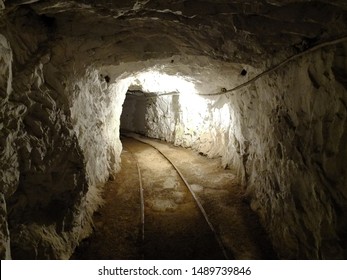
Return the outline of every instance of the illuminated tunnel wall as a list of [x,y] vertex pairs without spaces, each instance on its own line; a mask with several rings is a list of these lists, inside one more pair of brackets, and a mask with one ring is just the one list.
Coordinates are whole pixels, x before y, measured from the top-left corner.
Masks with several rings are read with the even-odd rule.
[[231,123],[231,118],[229,112],[229,105],[221,98],[208,98],[199,96],[194,94],[186,94],[145,97],[145,95],[139,96],[128,94],[123,106],[123,113],[121,119],[121,128],[127,130],[137,132],[153,138],[161,139],[185,147],[192,147],[201,152],[210,156],[222,156],[218,149],[219,145],[214,141],[222,141],[225,137]]
[[195,86],[197,82],[194,78],[180,75],[171,75],[150,71],[146,71],[134,77],[129,89],[136,89],[136,91],[128,91],[123,106],[123,112],[121,118],[121,128],[125,130],[131,131],[143,134],[150,137],[160,139],[185,147],[191,147],[211,157],[222,156],[222,148],[232,123],[232,118],[230,114],[231,106],[225,96],[201,96]]

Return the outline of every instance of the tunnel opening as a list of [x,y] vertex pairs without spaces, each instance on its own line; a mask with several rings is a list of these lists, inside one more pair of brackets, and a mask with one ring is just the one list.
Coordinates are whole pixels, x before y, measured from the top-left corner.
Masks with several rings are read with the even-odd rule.
[[[276,258],[272,248],[256,215],[246,203],[244,189],[239,183],[236,173],[221,167],[222,149],[217,143],[225,144],[226,135],[232,127],[231,108],[227,98],[222,96],[212,97],[200,95],[197,87],[203,88],[207,86],[192,76],[171,75],[153,69],[163,68],[157,65],[150,69],[121,74],[119,80],[112,81],[108,87],[108,92],[113,91],[122,96],[116,104],[117,112],[121,110],[119,125],[121,131],[122,149],[120,169],[116,176],[115,183],[109,182],[107,192],[112,193],[112,197],[107,206],[96,213],[96,224],[114,224],[114,222],[105,222],[101,217],[118,216],[118,223],[125,228],[107,229],[103,235],[104,229],[100,228],[77,249],[73,258],[112,258],[131,258],[135,257],[171,259],[218,258]],[[155,139],[163,140],[174,145],[171,149],[164,152],[175,158],[176,164],[193,184],[187,188],[197,197],[197,203],[201,206],[212,232],[216,235],[216,239],[205,232],[206,223],[189,218],[195,210],[188,206],[185,191],[180,189],[177,179],[163,166],[168,163],[163,163],[142,147],[128,140],[127,137],[132,136],[131,132]],[[138,208],[139,202],[124,202],[122,196],[133,196],[133,200],[138,200],[138,191],[133,187],[137,185],[133,180],[129,186],[126,182],[132,177],[137,178],[136,174],[128,174],[129,170],[133,170],[135,164],[145,172],[154,172],[147,181],[140,178],[141,184],[145,185],[144,192],[146,213],[145,234],[145,242],[141,245],[138,220],[139,211],[135,215],[133,210]],[[107,232],[118,235],[121,243],[113,247],[116,253],[110,252],[100,241],[100,234],[105,241],[113,238]],[[130,231],[131,223],[125,225],[122,220],[129,220],[128,215],[133,215],[138,218]],[[227,194],[234,202],[233,207],[221,199]],[[178,146],[195,149],[190,153],[172,148]],[[123,240],[125,234],[132,240],[132,248],[127,247],[131,242]],[[127,211],[125,206],[119,208],[110,205],[132,205]],[[157,230],[151,229],[151,220],[155,220]],[[234,232],[239,238],[231,238],[227,231]],[[109,68],[101,70],[106,73],[113,73],[114,69]],[[231,230],[231,223],[240,224],[237,229]],[[108,253],[100,253],[96,244],[103,248]],[[201,163],[201,154],[210,157]],[[222,222],[227,215],[232,223]],[[141,140],[136,134],[135,139],[149,142],[148,138]],[[186,252],[179,249],[185,243]],[[105,198],[108,202],[110,195],[106,195]],[[230,217],[231,212],[238,213]],[[163,145],[159,142],[150,144]],[[213,216],[211,223],[208,216]],[[123,178],[119,182],[116,177]],[[205,200],[201,205],[200,199]],[[213,224],[219,228],[215,230]],[[128,211],[132,214],[123,214]],[[219,84],[213,86],[220,88]],[[238,245],[244,243],[243,247]]]
[[[136,75],[126,94],[126,97],[123,106],[123,112],[121,118],[121,129],[136,132],[151,137],[182,145],[187,147],[191,145],[204,130],[205,126],[201,120],[208,120],[209,116],[208,108],[208,101],[199,96],[194,84],[194,79],[177,74],[171,75],[152,70],[148,70]],[[191,135],[192,141],[184,140],[183,136],[189,134]]]
[[[346,78],[346,5],[340,1],[255,1],[256,5],[246,5],[237,0],[228,4],[211,1],[172,1],[172,5],[156,0],[121,3],[85,0],[83,4],[76,1],[0,1],[0,160],[0,253],[2,257],[68,259],[79,242],[93,232],[93,215],[103,203],[104,186],[108,179],[118,180],[121,164],[122,150],[119,127],[128,127],[152,138],[164,140],[177,146],[188,147],[208,157],[213,162],[217,157],[219,166],[235,169],[236,180],[241,183],[236,189],[245,190],[245,197],[239,196],[237,201],[242,201],[257,214],[279,258],[328,259],[346,258],[346,175],[347,171],[346,128],[347,115]],[[194,84],[197,94],[183,94],[174,87],[165,91],[155,88],[147,89],[134,77],[149,71],[171,76],[180,76]],[[234,204],[233,198],[225,194],[215,206],[225,203]],[[131,114],[140,115],[135,121]]]
[[[222,75],[218,70],[212,68],[204,72],[191,68],[188,73],[181,73],[179,70],[187,66],[179,66],[173,71],[171,66],[168,72],[164,64],[127,75],[123,80],[127,85],[124,102],[120,119],[120,129],[135,132],[152,138],[164,140],[179,146],[192,148],[209,157],[223,157],[222,146],[226,144],[227,135],[230,130],[235,130],[236,123],[232,111],[232,104],[227,96],[210,96],[206,94],[222,89],[221,84],[226,81],[226,76],[237,73],[239,66],[233,66]],[[214,78],[218,81],[211,82]],[[224,168],[228,164],[224,163]]]

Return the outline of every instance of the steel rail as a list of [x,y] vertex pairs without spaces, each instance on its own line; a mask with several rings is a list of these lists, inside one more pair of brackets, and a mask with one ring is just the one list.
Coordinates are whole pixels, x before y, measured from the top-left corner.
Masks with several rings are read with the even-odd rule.
[[[135,161],[136,164],[139,181],[139,187],[141,210],[141,216],[140,220],[141,226],[141,240],[142,244],[144,244],[145,238],[145,219],[144,200],[144,192],[142,178],[141,172],[138,161],[136,157],[129,147],[125,148],[131,153],[131,155]],[[144,258],[143,251],[142,253],[142,258]]]
[[215,238],[222,252],[225,259],[229,259],[226,249],[222,241],[216,231],[200,201],[196,194],[194,192],[191,186],[178,168],[169,157],[166,156],[160,149],[149,143],[136,137],[128,135],[123,136],[128,137],[140,142],[146,144],[150,146],[156,150],[171,164],[178,174],[184,183],[194,199],[198,207],[204,218]]

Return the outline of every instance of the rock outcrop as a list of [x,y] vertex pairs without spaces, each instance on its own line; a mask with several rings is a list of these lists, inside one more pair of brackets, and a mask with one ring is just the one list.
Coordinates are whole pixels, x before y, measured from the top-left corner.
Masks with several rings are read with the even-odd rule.
[[330,48],[321,49],[290,64],[286,68],[256,82],[253,86],[241,91],[242,101],[235,95],[231,97],[231,102],[234,106],[242,134],[234,134],[235,149],[239,157],[235,159],[235,153],[230,155],[234,158],[231,162],[241,167],[248,191],[252,197],[252,208],[259,214],[270,234],[274,245],[281,258],[330,259],[346,257],[346,190],[346,176],[347,172],[346,165],[347,151],[345,145],[347,138],[347,119],[346,110],[347,94],[345,81],[340,78],[346,76],[346,43]]

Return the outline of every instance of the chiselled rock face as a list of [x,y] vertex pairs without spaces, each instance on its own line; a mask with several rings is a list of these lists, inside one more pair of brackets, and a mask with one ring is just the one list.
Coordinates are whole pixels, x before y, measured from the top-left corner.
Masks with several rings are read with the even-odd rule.
[[82,239],[91,233],[91,215],[102,202],[100,195],[103,185],[109,178],[117,175],[122,147],[119,138],[119,129],[123,128],[194,149],[210,157],[221,157],[221,165],[235,170],[250,199],[252,208],[259,216],[280,258],[346,258],[347,206],[347,68],[347,3],[343,0],[297,1],[293,0],[277,1],[205,0],[85,1],[0,1],[0,258],[67,259]]

